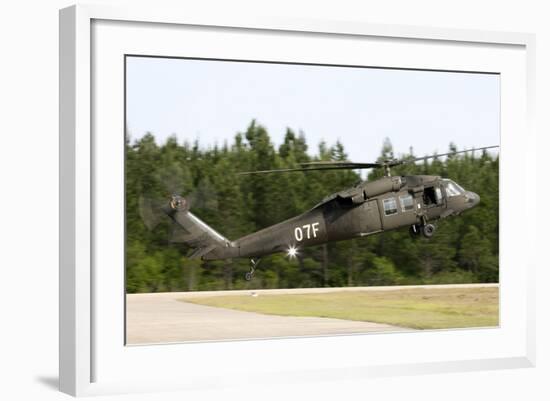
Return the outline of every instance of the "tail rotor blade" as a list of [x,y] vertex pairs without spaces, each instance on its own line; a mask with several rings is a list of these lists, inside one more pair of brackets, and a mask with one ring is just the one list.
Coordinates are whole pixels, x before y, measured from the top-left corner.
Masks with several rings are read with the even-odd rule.
[[146,227],[150,230],[154,230],[164,219],[168,219],[166,212],[163,207],[162,203],[160,202],[144,196],[140,196],[138,203],[139,209],[139,213]]

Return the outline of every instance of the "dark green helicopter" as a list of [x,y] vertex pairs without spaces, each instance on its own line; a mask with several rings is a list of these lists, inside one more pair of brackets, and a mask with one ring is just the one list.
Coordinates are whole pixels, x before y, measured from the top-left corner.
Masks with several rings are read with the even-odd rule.
[[[229,240],[202,221],[189,211],[189,203],[187,199],[176,194],[172,195],[170,201],[159,207],[161,214],[170,218],[176,227],[171,242],[182,243],[194,249],[190,257],[211,260],[234,258],[250,258],[251,268],[246,275],[246,280],[251,280],[261,257],[272,253],[283,252],[294,258],[303,247],[366,236],[408,226],[412,236],[432,237],[437,229],[433,223],[437,220],[457,215],[476,206],[481,201],[478,194],[464,189],[451,179],[427,175],[391,176],[391,167],[461,153],[490,149],[499,146],[492,146],[469,150],[401,160],[386,160],[374,163],[363,163],[324,161],[304,163],[298,168],[243,172],[238,174],[254,174],[289,173],[299,171],[322,171],[327,170],[383,168],[386,176],[373,181],[363,181],[351,188],[332,194],[304,213],[235,240]],[[150,203],[140,200],[140,212],[147,225],[152,228],[150,216],[154,214]]]

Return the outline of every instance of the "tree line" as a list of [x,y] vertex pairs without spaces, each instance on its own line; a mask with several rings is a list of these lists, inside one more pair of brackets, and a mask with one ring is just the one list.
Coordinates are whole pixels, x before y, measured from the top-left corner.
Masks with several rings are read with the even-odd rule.
[[[309,151],[305,135],[287,128],[283,143],[275,148],[265,127],[253,121],[245,131],[236,134],[232,142],[208,148],[201,147],[198,141],[180,143],[173,136],[160,145],[150,132],[138,140],[126,140],[125,182],[126,234],[126,289],[128,293],[262,288],[278,288],[498,282],[499,178],[499,159],[485,152],[478,154],[460,154],[417,164],[405,164],[391,169],[394,175],[428,174],[451,178],[464,187],[479,194],[482,200],[478,206],[459,217],[452,217],[438,222],[436,234],[430,239],[418,238],[412,239],[406,229],[303,249],[294,259],[281,254],[263,257],[255,278],[248,283],[244,278],[250,263],[245,259],[203,261],[188,258],[190,248],[170,242],[171,224],[161,224],[151,231],[144,222],[143,198],[167,202],[173,192],[189,198],[192,212],[224,236],[232,240],[304,212],[328,195],[356,184],[362,177],[353,170],[320,171],[242,176],[237,172],[297,167],[299,163],[322,160],[348,160],[344,146],[340,141],[330,145],[321,141],[314,155]],[[380,159],[394,158],[391,142],[386,138],[381,150]],[[384,171],[372,170],[366,179],[372,180],[382,176]],[[457,151],[456,145],[450,143],[449,152]],[[406,157],[415,158],[412,147]]]

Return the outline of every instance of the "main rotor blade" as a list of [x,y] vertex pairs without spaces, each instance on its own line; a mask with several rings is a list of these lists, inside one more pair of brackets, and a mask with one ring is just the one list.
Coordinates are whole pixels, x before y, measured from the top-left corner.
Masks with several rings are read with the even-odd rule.
[[375,168],[384,166],[383,164],[378,162],[374,163],[358,163],[347,161],[313,161],[315,162],[300,163],[301,166],[312,166],[316,167],[325,166],[330,166],[345,167],[353,169]]
[[[336,166],[329,166],[331,165],[324,166],[305,168],[292,168],[282,169],[262,170],[256,171],[240,172],[236,175],[243,175],[264,174],[272,173],[289,172],[305,172],[310,171],[333,170],[348,170],[366,168],[372,168],[370,167],[358,167],[354,165],[348,165]],[[378,163],[375,167],[379,167]]]
[[391,167],[440,157],[476,151],[490,149],[500,147],[498,145],[483,147],[461,151],[451,152],[414,158],[410,159],[389,160],[373,163],[357,163],[345,161],[319,161],[300,163],[302,167],[298,168],[290,168],[265,170],[242,172],[237,173],[237,175],[242,175],[263,174],[285,172],[302,172],[311,171],[334,170],[349,170],[375,168],[386,167]]
[[460,151],[444,153],[442,154],[431,155],[409,159],[404,159],[392,161],[388,161],[387,165],[391,167],[407,163],[413,163],[418,161],[422,161],[434,158],[453,155],[458,154],[476,151],[490,149],[499,147],[499,145],[492,145],[494,146],[483,147]]

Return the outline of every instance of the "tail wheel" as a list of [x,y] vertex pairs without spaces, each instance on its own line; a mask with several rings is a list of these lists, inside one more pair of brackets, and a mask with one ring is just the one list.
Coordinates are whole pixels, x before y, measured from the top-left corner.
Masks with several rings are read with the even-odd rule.
[[255,270],[259,264],[261,260],[260,258],[255,259],[253,258],[251,259],[250,260],[250,271],[245,274],[245,279],[248,281],[252,280],[252,279],[254,276]]
[[422,232],[423,236],[427,238],[431,238],[434,234],[436,230],[436,229],[435,225],[431,224],[427,224],[422,227]]

